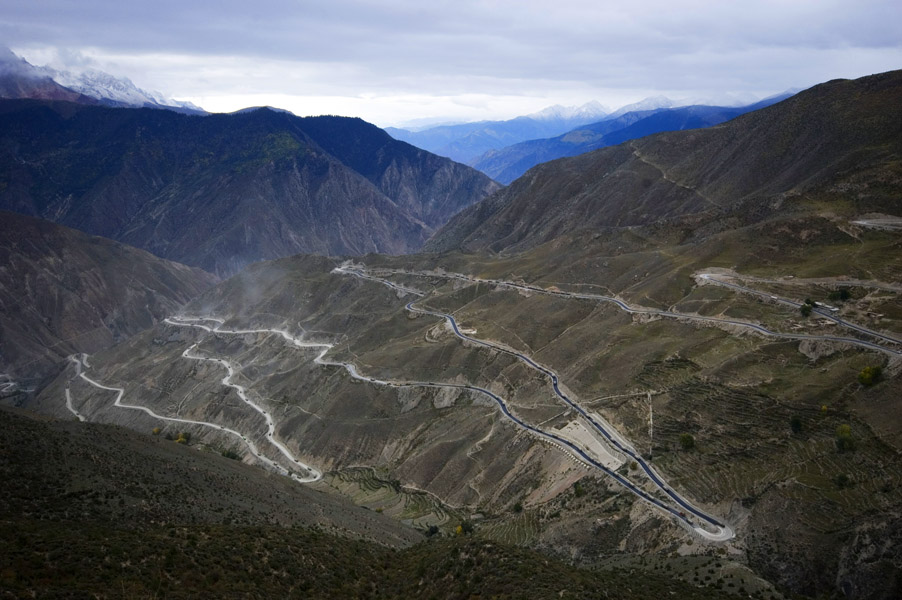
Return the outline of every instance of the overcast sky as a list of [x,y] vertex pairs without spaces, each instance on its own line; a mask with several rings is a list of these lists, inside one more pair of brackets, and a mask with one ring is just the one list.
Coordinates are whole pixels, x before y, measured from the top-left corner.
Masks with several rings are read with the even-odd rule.
[[902,0],[885,0],[620,1],[534,0],[372,0],[0,0],[0,41],[34,64],[77,70],[92,67],[130,78],[140,87],[191,101],[211,111],[229,111],[253,105],[274,105],[302,115],[327,113],[359,116],[383,126],[429,117],[457,120],[510,118],[557,103],[571,105],[597,100],[612,108],[658,93],[674,98],[760,97],[841,77],[852,78],[902,67]]

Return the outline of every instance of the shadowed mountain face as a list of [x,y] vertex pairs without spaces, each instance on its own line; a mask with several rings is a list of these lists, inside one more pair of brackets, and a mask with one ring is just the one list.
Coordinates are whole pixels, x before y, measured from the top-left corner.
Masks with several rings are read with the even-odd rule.
[[531,140],[489,152],[470,164],[499,182],[509,184],[535,165],[559,158],[574,156],[641,137],[661,132],[700,128],[719,124],[743,114],[768,106],[787,97],[786,95],[744,107],[694,106],[628,112],[618,117],[583,126],[553,138]]
[[902,72],[897,71],[850,81],[840,80],[822,84],[775,105],[707,129],[663,133],[575,157],[539,165],[503,191],[458,215],[428,243],[426,250],[441,251],[460,247],[467,250],[520,251],[570,233],[601,228],[647,225],[657,221],[705,212],[727,213],[742,205],[760,212],[771,203],[816,189],[843,186],[861,193],[846,195],[845,202],[853,201],[861,211],[891,212],[898,207],[899,156],[902,152],[902,116],[896,108],[902,101]]
[[46,375],[68,355],[77,352],[95,352],[135,334],[171,314],[187,301],[217,281],[215,277],[198,269],[161,259],[140,250],[31,217],[0,211],[0,370],[20,383]]
[[396,141],[381,130],[358,119],[320,117],[303,119],[263,108],[238,114],[196,117],[146,109],[119,109],[24,101],[4,101],[0,111],[0,208],[38,216],[148,250],[158,255],[226,276],[250,262],[302,252],[327,254],[402,253],[414,251],[453,214],[499,188],[479,172]]

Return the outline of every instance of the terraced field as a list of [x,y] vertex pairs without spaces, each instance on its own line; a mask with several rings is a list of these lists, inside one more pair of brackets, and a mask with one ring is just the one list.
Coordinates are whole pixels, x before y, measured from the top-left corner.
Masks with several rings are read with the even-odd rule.
[[418,529],[429,529],[432,525],[449,532],[460,522],[460,516],[452,509],[444,505],[430,494],[401,486],[399,482],[380,477],[374,469],[365,467],[343,469],[324,474],[323,484],[350,498],[356,504],[387,515]]
[[507,517],[494,522],[487,522],[478,527],[478,535],[482,538],[516,546],[532,546],[539,540],[540,530],[540,520],[538,514],[533,511],[524,511],[511,517]]

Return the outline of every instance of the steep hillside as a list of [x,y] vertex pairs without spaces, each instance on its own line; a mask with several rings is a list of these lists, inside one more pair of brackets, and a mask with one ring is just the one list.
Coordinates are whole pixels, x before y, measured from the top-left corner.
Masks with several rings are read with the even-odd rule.
[[434,230],[445,223],[460,210],[500,188],[468,167],[407,144],[399,143],[384,131],[362,120],[337,117],[312,117],[302,119],[302,128],[319,146],[367,179],[401,208]]
[[902,72],[897,71],[850,81],[840,80],[818,85],[776,105],[740,117],[722,125],[706,129],[657,134],[617,146],[540,165],[512,185],[486,201],[461,213],[433,237],[425,249],[435,252],[459,247],[469,250],[515,251],[530,248],[564,234],[601,228],[646,225],[656,221],[710,211],[724,215],[744,205],[744,211],[769,211],[770,199],[791,198],[815,189],[842,188],[861,190],[846,197],[859,212],[893,212],[898,206],[895,193],[902,150],[902,117],[895,108],[902,99]]
[[0,371],[24,386],[58,368],[67,355],[77,352],[96,352],[147,328],[178,310],[180,306],[217,281],[215,277],[203,271],[158,258],[144,251],[102,238],[92,236],[38,219],[0,210],[0,367]]
[[[319,118],[303,119],[264,108],[231,115],[191,116],[147,109],[117,109],[22,101],[0,102],[0,207],[43,218],[140,247],[161,256],[223,275],[232,274],[249,262],[304,252],[328,254],[403,253],[418,249],[436,226],[461,209],[499,187],[479,172],[416,150],[358,119]],[[368,148],[373,154],[359,153],[351,148]],[[323,144],[342,156],[332,155]]]
[[509,184],[535,165],[559,158],[579,155],[594,150],[660,132],[701,128],[716,125],[751,111],[766,107],[788,97],[784,95],[755,104],[741,107],[695,106],[629,112],[612,119],[608,119],[577,128],[555,138],[531,140],[489,152],[471,163],[477,169],[503,184]]

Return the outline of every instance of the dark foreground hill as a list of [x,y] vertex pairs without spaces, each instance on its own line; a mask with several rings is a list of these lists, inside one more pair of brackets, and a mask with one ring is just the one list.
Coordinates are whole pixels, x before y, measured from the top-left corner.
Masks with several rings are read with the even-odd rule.
[[89,235],[42,220],[0,210],[0,371],[27,385],[27,380],[44,376],[71,353],[98,351],[149,327],[216,282],[216,277],[201,270],[158,258],[147,252],[106,239]]
[[207,452],[111,426],[42,420],[4,410],[0,414],[0,470],[5,483],[0,494],[0,593],[5,597],[75,598],[225,597],[372,598],[469,598],[473,597],[540,598],[654,597],[709,598],[711,593],[662,576],[645,575],[638,579],[623,571],[595,572],[578,569],[529,551],[465,538],[435,540],[412,546],[422,536],[379,514],[353,506],[344,500]]
[[0,103],[0,208],[37,216],[146,249],[162,257],[200,267],[220,275],[232,274],[250,262],[304,252],[327,254],[404,253],[418,249],[434,230],[458,211],[499,188],[482,173],[392,139],[385,132],[361,120],[333,117],[301,118],[264,108],[230,115],[191,116],[147,109],[117,109],[40,101],[8,100]]
[[708,129],[663,133],[571,158],[556,160],[536,167],[507,188],[460,214],[434,236],[425,249],[433,251],[461,248],[466,250],[521,251],[565,235],[608,227],[639,226],[700,213],[723,215],[738,211],[756,218],[793,207],[793,198],[816,189],[842,191],[844,204],[860,212],[897,212],[902,148],[902,114],[896,109],[902,102],[902,70],[853,80],[839,80],[818,85],[780,103]]

